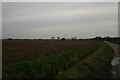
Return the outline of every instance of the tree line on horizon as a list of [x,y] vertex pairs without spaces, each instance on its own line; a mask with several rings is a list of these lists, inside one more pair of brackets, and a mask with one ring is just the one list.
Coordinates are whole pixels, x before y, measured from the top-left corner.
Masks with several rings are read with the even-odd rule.
[[38,39],[40,38],[36,39],[38,38],[34,39],[21,39],[23,38],[19,39],[15,39],[10,37],[5,39],[1,39],[4,40],[109,40],[116,39],[120,40],[120,37],[110,37],[108,36],[106,37],[97,36],[93,38],[79,39],[77,37],[73,37],[68,39],[63,37],[62,38],[60,37],[52,37],[49,39]]

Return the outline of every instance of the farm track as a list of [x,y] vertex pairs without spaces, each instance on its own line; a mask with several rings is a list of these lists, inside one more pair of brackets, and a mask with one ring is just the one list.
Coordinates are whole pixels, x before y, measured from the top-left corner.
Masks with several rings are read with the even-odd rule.
[[112,66],[112,70],[113,76],[112,77],[113,79],[117,79],[120,80],[120,44],[116,44],[109,42],[106,41],[104,42],[111,46],[114,51],[113,56],[113,60],[111,62]]
[[2,41],[0,39],[0,80],[2,77]]

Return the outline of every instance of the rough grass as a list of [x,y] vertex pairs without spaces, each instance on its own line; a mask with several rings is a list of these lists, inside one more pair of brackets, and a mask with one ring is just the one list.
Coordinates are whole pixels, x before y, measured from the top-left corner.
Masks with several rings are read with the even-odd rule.
[[26,61],[28,60],[19,63],[6,65],[3,68],[3,78],[67,78],[75,78],[96,77],[108,77],[110,73],[110,63],[112,51],[110,47],[104,43],[103,42],[99,42],[97,43],[91,44],[78,48],[65,51],[61,52],[58,54],[52,54],[49,56],[47,56],[42,58],[29,61],[30,60]]
[[102,42],[102,46],[96,51],[92,54],[81,61],[67,70],[59,73],[57,76],[57,78],[75,78],[88,79],[93,78],[91,79],[96,78],[100,79],[98,78],[103,78],[110,79],[111,77],[111,71],[110,73],[111,69],[111,64],[110,66],[111,56],[113,51],[112,50],[107,44],[103,43]]

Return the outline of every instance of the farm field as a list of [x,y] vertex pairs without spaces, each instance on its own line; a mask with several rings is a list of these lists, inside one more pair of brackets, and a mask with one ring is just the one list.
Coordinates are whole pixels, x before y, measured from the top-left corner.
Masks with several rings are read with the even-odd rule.
[[52,54],[56,54],[63,51],[73,49],[78,48],[82,46],[94,43],[96,41],[91,40],[87,41],[89,40],[83,40],[77,41],[79,40],[74,41],[58,40],[3,40],[2,43],[3,60],[3,64],[8,64],[20,62],[28,59],[33,59],[38,57],[38,59],[41,55],[42,57],[44,56],[48,56]]
[[111,60],[113,51],[112,48],[102,41],[86,40],[43,40],[45,41],[39,40],[4,40],[2,44],[3,46],[3,78],[54,78],[52,79],[59,78],[103,78],[110,78],[111,74]]

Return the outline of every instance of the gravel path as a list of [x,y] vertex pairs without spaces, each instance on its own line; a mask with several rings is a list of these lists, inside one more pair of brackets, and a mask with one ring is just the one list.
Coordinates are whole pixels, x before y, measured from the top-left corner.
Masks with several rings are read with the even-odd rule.
[[0,39],[0,80],[2,77],[2,41]]
[[116,44],[105,41],[104,42],[111,46],[114,51],[113,58],[112,62],[111,60],[112,67],[112,71],[111,71],[113,75],[112,78],[115,79],[120,80],[120,44]]

